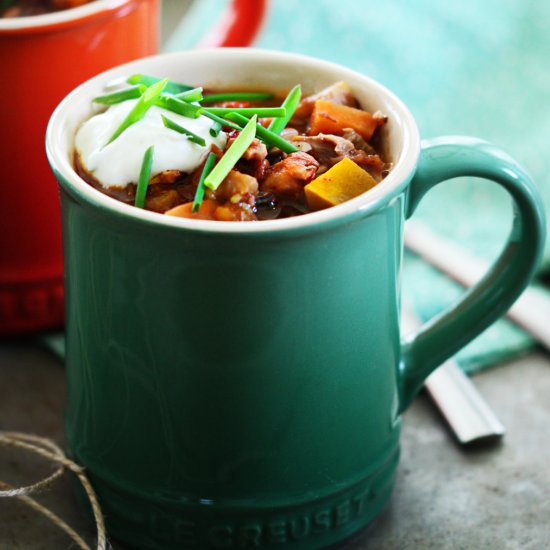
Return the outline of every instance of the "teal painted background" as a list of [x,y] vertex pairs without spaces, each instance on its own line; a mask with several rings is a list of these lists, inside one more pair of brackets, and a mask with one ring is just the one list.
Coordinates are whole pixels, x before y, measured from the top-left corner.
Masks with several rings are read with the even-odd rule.
[[[268,21],[255,45],[260,47],[303,53],[344,64],[378,80],[402,98],[414,114],[423,137],[451,134],[473,135],[492,141],[509,152],[529,170],[542,192],[548,215],[550,202],[550,62],[550,4],[544,0],[464,0],[458,3],[417,0],[412,2],[360,0],[272,0]],[[462,178],[439,187],[427,196],[420,207],[417,216],[443,235],[455,239],[477,255],[490,259],[498,253],[508,233],[511,220],[511,204],[507,195],[493,184]],[[461,293],[461,289],[410,254],[406,257],[403,293],[413,301],[421,318],[429,318]],[[508,321],[500,321],[461,352],[457,358],[470,371],[492,364],[530,349],[533,341]],[[550,245],[547,241],[543,267],[550,269]]]

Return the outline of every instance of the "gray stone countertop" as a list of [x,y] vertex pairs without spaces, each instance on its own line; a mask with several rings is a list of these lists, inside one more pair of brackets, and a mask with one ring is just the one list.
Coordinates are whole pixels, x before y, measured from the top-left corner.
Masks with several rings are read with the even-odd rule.
[[[503,442],[495,446],[462,449],[456,444],[428,398],[421,394],[405,414],[402,441],[402,454],[395,491],[389,506],[374,524],[346,544],[344,550],[514,549],[539,550],[550,548],[550,357],[541,351],[481,373],[473,379],[508,430]],[[57,358],[39,347],[24,341],[0,343],[0,429],[33,433],[53,438],[61,443],[63,438],[62,417],[65,390],[63,366]],[[0,550],[55,550],[75,548],[69,539],[34,511],[15,499],[2,498],[0,502]],[[93,545],[94,531],[75,505],[67,478],[63,478],[38,498],[67,521]],[[50,472],[51,468],[22,453],[0,448],[0,480],[14,484],[30,482]]]

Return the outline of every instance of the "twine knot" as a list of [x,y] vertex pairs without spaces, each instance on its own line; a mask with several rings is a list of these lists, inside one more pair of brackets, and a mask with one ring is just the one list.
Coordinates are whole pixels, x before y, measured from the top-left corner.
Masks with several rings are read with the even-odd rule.
[[59,466],[53,474],[31,485],[16,488],[0,480],[0,497],[16,497],[49,519],[62,530],[83,550],[93,550],[63,519],[28,495],[48,489],[67,469],[76,475],[86,492],[92,508],[97,530],[97,550],[110,550],[110,545],[107,540],[103,516],[95,493],[86,475],[83,467],[68,459],[62,450],[53,440],[29,434],[0,431],[0,445],[9,446],[27,451],[31,453],[42,457]]

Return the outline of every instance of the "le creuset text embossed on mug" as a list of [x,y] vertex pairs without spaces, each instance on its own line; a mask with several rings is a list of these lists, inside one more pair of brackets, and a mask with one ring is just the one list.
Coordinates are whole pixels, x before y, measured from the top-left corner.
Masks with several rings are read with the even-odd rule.
[[[545,226],[539,197],[527,174],[509,157],[488,143],[469,138],[441,138],[421,144],[414,120],[400,100],[373,80],[337,65],[305,57],[268,51],[230,49],[180,53],[141,60],[102,74],[79,87],[62,102],[49,122],[47,155],[61,187],[67,296],[67,445],[73,457],[84,465],[98,492],[111,536],[137,548],[324,548],[344,540],[372,520],[389,500],[399,453],[400,416],[431,371],[500,316],[526,285],[540,257]],[[281,220],[235,223],[170,218],[128,206],[99,193],[78,177],[72,166],[73,140],[77,127],[91,115],[91,101],[112,78],[136,72],[165,76],[194,85],[287,89],[299,82],[310,93],[341,79],[349,83],[364,109],[388,115],[382,138],[394,169],[378,186],[363,195],[328,210]],[[426,191],[441,181],[461,175],[477,175],[494,181],[508,190],[518,211],[507,247],[488,275],[457,304],[402,343],[399,338],[399,304],[403,225]]]
[[[57,188],[45,158],[43,143],[47,122],[53,110],[65,95],[80,83],[104,70],[158,51],[158,0],[96,0],[76,8],[36,16],[0,19],[0,86],[5,92],[5,99],[0,104],[0,123],[2,128],[9,128],[9,138],[3,139],[0,151],[0,180],[4,183],[0,211],[2,227],[0,234],[0,335],[14,334],[60,326],[63,321],[63,301],[61,231]],[[203,40],[211,46],[246,46],[253,40],[264,15],[266,0],[228,0],[225,14],[213,14],[212,22],[220,21]]]

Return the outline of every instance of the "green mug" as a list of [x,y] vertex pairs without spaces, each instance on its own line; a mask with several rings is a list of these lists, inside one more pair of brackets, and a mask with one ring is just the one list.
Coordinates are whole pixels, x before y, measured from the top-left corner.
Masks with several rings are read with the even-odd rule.
[[[77,88],[56,108],[47,131],[47,153],[61,190],[66,285],[67,378],[66,439],[69,452],[87,471],[100,499],[111,536],[134,548],[275,548],[316,549],[339,543],[369,523],[388,502],[399,457],[400,417],[432,370],[501,316],[526,286],[541,256],[545,228],[541,202],[529,177],[510,157],[488,143],[468,138],[441,138],[420,144],[416,123],[402,102],[377,82],[341,66],[302,56],[251,49],[194,50],[143,59],[101,74]],[[128,206],[103,195],[79,178],[72,166],[73,136],[78,125],[92,114],[91,101],[111,79],[137,72],[167,77],[195,85],[287,89],[299,82],[308,93],[340,80],[348,81],[364,109],[381,111],[389,117],[382,139],[393,169],[378,187],[337,207],[299,217],[253,223],[227,223],[162,216]],[[508,245],[484,279],[453,306],[405,342],[400,342],[399,317],[403,225],[425,193],[440,182],[463,174],[490,179],[508,190],[517,211]]]

